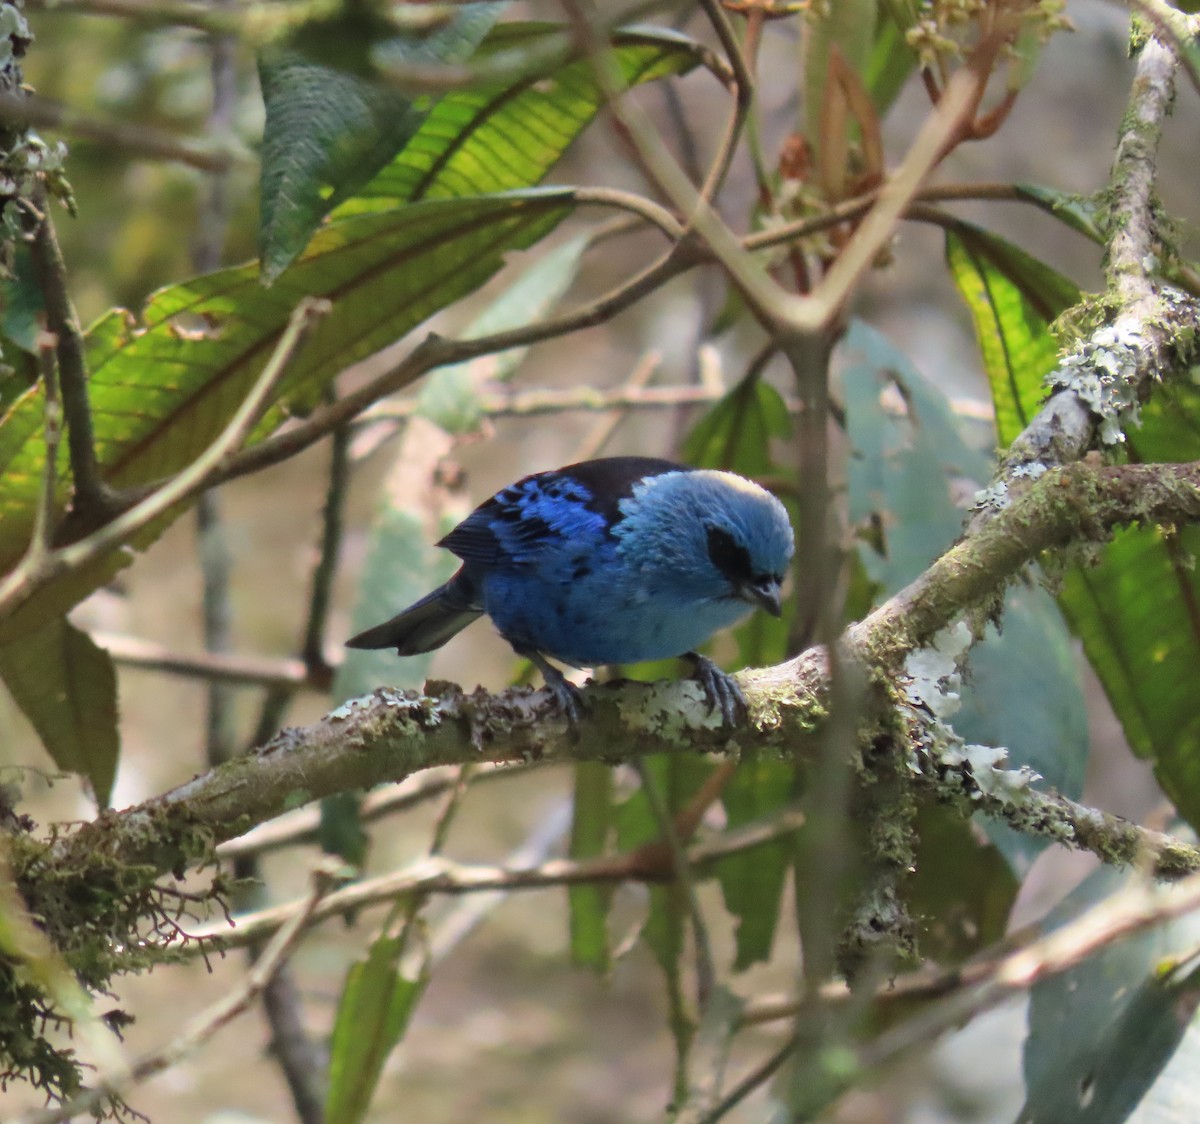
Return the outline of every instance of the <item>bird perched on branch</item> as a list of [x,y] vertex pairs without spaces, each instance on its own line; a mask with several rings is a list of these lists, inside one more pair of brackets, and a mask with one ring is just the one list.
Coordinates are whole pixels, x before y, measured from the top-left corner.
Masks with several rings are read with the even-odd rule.
[[690,658],[712,707],[719,708],[726,723],[732,723],[746,704],[734,679],[696,651],[716,631],[736,623],[755,607],[780,615],[780,588],[793,552],[793,532],[784,506],[763,488],[733,473],[690,468],[655,458],[613,456],[524,477],[481,505],[439,543],[464,562],[449,581],[388,621],[349,639],[348,647],[367,649],[395,648],[400,657],[435,650],[479,616],[486,613],[516,652],[536,664],[572,724],[582,715],[580,693],[545,657],[579,668],[678,657]]

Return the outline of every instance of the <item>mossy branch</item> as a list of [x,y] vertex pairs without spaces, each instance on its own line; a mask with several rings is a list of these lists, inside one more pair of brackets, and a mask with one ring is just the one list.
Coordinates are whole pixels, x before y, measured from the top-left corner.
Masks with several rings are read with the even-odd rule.
[[[623,761],[654,752],[734,752],[747,747],[803,758],[827,714],[828,673],[824,652],[812,650],[780,666],[743,672],[739,678],[750,704],[750,721],[736,731],[722,728],[695,683],[609,684],[588,688],[589,717],[574,737],[544,691],[518,688],[494,695],[443,684],[427,684],[428,695],[382,690],[339,708],[311,727],[285,730],[248,757],[232,761],[156,798],[122,812],[109,812],[58,841],[47,859],[63,872],[87,869],[97,856],[170,872],[208,856],[213,846],[289,809],[330,794],[395,781],[432,766],[487,761]],[[1103,467],[1082,463],[1047,473],[984,527],[948,551],[912,584],[842,636],[844,657],[895,678],[904,657],[966,612],[994,603],[1002,586],[1045,551],[1103,537],[1111,527],[1131,522],[1200,523],[1200,464]],[[1071,841],[1112,857],[1094,824]],[[1200,867],[1200,851],[1173,864],[1167,874]]]

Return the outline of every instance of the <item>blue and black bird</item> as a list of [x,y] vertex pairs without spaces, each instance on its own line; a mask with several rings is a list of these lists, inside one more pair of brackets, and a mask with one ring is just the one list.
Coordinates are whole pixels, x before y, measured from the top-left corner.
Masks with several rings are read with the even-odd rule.
[[526,476],[482,504],[439,543],[464,563],[450,580],[387,622],[349,639],[348,647],[367,649],[395,648],[400,657],[435,650],[479,616],[486,613],[516,652],[536,664],[571,722],[577,722],[582,711],[578,691],[546,657],[577,668],[683,657],[691,659],[711,704],[731,724],[745,704],[735,681],[696,651],[718,630],[732,625],[757,607],[779,616],[781,584],[793,553],[793,532],[784,506],[764,488],[730,472],[690,468],[655,458],[613,456]]

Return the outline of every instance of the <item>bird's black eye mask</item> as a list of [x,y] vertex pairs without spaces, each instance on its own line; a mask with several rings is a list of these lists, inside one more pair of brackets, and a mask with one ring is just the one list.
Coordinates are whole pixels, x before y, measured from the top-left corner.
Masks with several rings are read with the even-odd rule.
[[736,542],[730,533],[716,526],[710,526],[705,529],[707,533],[707,548],[710,559],[719,572],[735,587],[757,587],[771,581],[781,585],[784,576],[754,572],[748,549]]
[[710,559],[719,572],[735,585],[747,584],[755,578],[749,553],[745,547],[737,543],[727,531],[710,525],[707,529],[707,548]]

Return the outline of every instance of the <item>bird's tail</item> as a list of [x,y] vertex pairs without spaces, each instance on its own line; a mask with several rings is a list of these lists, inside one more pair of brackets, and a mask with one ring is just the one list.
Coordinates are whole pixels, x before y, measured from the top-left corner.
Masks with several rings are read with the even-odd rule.
[[461,630],[481,615],[483,610],[478,604],[473,583],[460,570],[453,578],[388,621],[367,630],[346,641],[346,647],[358,649],[378,649],[395,648],[398,656],[408,656],[431,651],[440,647]]

